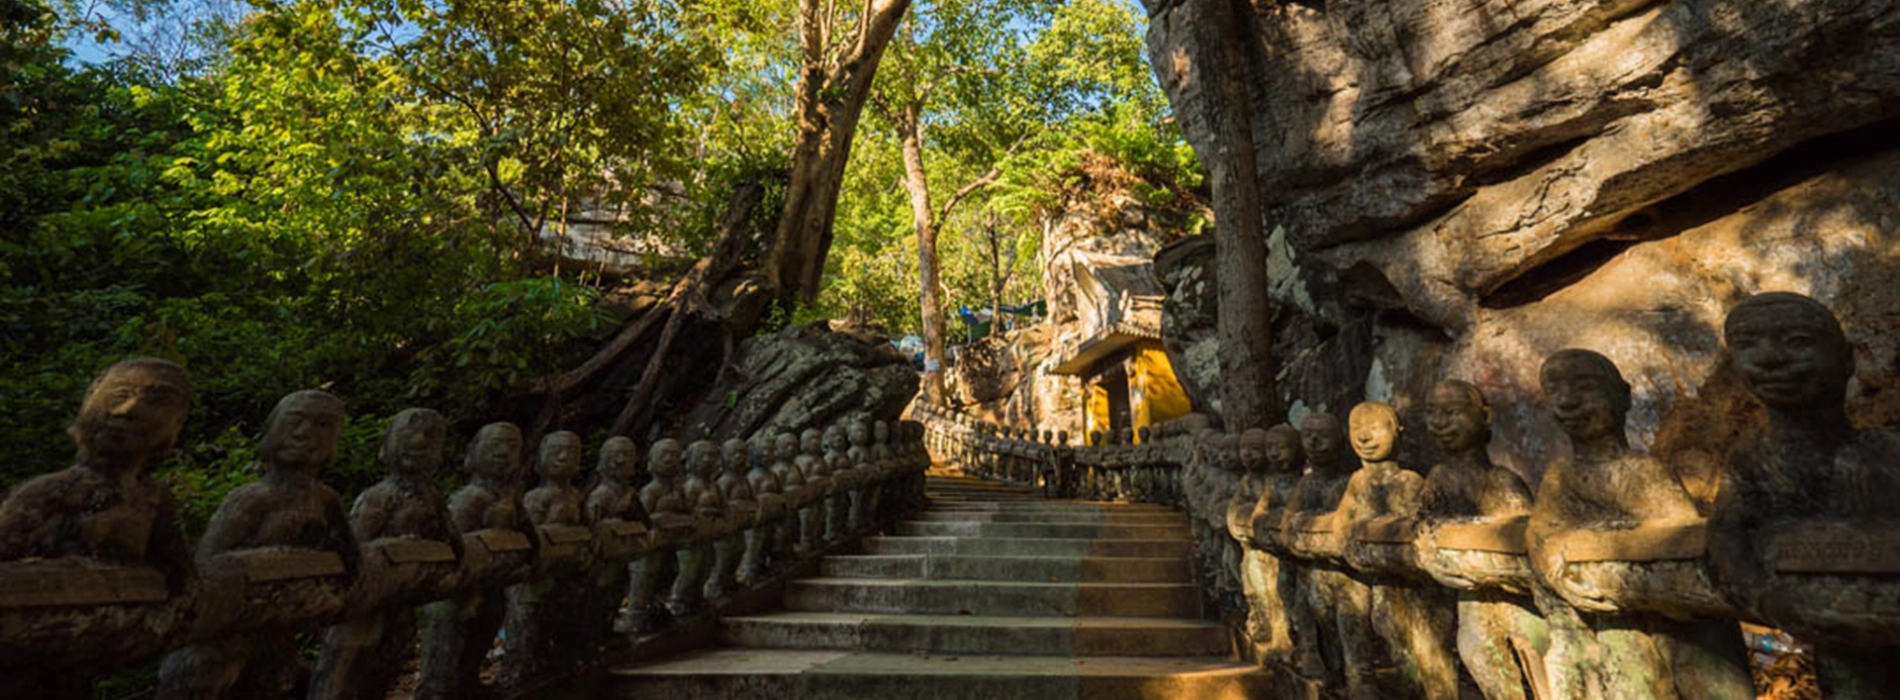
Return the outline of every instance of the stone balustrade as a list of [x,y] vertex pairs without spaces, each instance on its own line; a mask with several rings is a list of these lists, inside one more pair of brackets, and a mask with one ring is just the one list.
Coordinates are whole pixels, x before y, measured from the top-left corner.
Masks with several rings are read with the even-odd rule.
[[[229,494],[196,544],[185,541],[170,492],[143,470],[172,446],[190,403],[190,378],[182,368],[162,360],[138,359],[116,364],[96,378],[71,432],[79,446],[75,466],[22,482],[0,508],[0,685],[44,698],[90,698],[94,681],[116,669],[160,659],[157,698],[381,697],[393,684],[409,649],[420,648],[420,699],[501,695],[570,675],[616,646],[666,637],[680,617],[711,615],[730,600],[897,518],[921,502],[925,431],[915,423],[851,421],[799,438],[762,433],[730,450],[710,442],[656,441],[643,465],[635,442],[615,436],[599,447],[597,467],[584,489],[579,483],[583,445],[574,432],[551,433],[539,445],[533,485],[523,474],[523,434],[511,423],[485,425],[466,449],[466,484],[446,496],[433,485],[443,457],[446,422],[434,410],[409,409],[392,418],[379,459],[390,473],[348,507],[320,478],[335,457],[344,409],[341,399],[321,391],[294,392],[272,410],[259,451],[260,479]],[[299,634],[322,639],[315,671],[306,668]],[[499,637],[501,649],[492,682],[483,682],[484,666]]]
[[1850,424],[1841,403],[1854,367],[1847,340],[1831,314],[1812,300],[1792,294],[1763,294],[1738,305],[1724,328],[1730,356],[1749,388],[1768,410],[1767,425],[1735,446],[1712,506],[1695,502],[1670,466],[1628,445],[1624,427],[1631,391],[1613,362],[1588,350],[1565,350],[1548,358],[1540,378],[1549,409],[1570,440],[1573,454],[1548,466],[1535,486],[1487,457],[1491,407],[1476,386],[1450,379],[1420,399],[1443,457],[1437,465],[1401,467],[1395,456],[1400,417],[1387,404],[1370,402],[1354,407],[1346,421],[1315,412],[1293,424],[1230,435],[1199,414],[1145,429],[1138,440],[1123,432],[1090,435],[1086,445],[984,423],[939,410],[920,411],[931,455],[990,477],[1039,483],[1050,496],[1164,503],[1187,511],[1197,541],[1194,559],[1209,607],[1231,624],[1242,654],[1275,670],[1298,696],[1452,698],[1476,691],[1488,698],[1754,698],[1741,621],[1782,628],[1811,646],[1818,678],[1828,698],[1886,698],[1900,685],[1900,511],[1880,502],[1900,491],[1900,435]]

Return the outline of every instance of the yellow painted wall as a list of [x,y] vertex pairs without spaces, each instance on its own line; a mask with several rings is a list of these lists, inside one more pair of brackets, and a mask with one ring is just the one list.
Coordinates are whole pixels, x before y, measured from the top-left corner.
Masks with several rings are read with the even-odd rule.
[[1190,414],[1193,410],[1184,390],[1178,382],[1163,348],[1157,343],[1145,343],[1128,361],[1130,380],[1130,400],[1135,429],[1160,423]]
[[1085,408],[1085,430],[1077,444],[1088,444],[1088,435],[1096,431],[1107,432],[1110,424],[1110,411],[1109,394],[1106,388],[1095,382],[1091,381],[1084,386],[1088,393]]

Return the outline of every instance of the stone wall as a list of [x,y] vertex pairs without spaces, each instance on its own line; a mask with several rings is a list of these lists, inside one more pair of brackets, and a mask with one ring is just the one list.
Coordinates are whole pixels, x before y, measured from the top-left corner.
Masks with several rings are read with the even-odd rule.
[[[1856,345],[1861,378],[1849,398],[1857,422],[1892,425],[1900,404],[1892,383],[1900,301],[1891,293],[1900,200],[1900,1],[1892,0],[1288,0],[1156,0],[1151,2],[1150,55],[1193,146],[1209,164],[1220,150],[1214,65],[1232,59],[1242,66],[1269,257],[1259,268],[1272,279],[1279,388],[1296,419],[1310,409],[1341,411],[1362,399],[1391,400],[1410,423],[1419,421],[1417,398],[1438,378],[1467,378],[1499,404],[1497,458],[1534,480],[1556,450],[1550,418],[1512,407],[1532,405],[1537,362],[1556,349],[1577,346],[1601,351],[1621,366],[1637,391],[1629,428],[1634,441],[1666,455],[1719,445],[1753,417],[1718,349],[1719,320],[1736,299],[1761,290],[1804,292],[1837,309]],[[1170,348],[1207,342],[1211,314],[1197,327],[1171,329]],[[1212,285],[1189,285],[1176,294],[1213,294]],[[1412,435],[1404,449],[1424,449]]]

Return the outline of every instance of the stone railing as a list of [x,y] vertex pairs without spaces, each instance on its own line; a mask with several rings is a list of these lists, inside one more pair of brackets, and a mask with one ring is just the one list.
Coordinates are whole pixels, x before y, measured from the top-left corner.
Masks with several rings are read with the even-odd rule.
[[1169,504],[1187,512],[1197,542],[1193,561],[1212,606],[1235,629],[1240,653],[1274,670],[1289,695],[1344,693],[1347,697],[1456,697],[1474,685],[1486,698],[1754,698],[1743,621],[1785,631],[1754,643],[1800,638],[1827,698],[1891,698],[1900,685],[1900,510],[1879,504],[1900,491],[1900,435],[1851,427],[1839,403],[1852,366],[1841,367],[1846,339],[1825,309],[1800,296],[1770,293],[1739,305],[1727,325],[1731,358],[1769,412],[1769,426],[1731,453],[1719,493],[1705,502],[1693,499],[1669,466],[1627,446],[1623,426],[1630,390],[1613,363],[1592,351],[1565,350],[1550,357],[1542,371],[1543,389],[1575,455],[1549,466],[1536,486],[1487,458],[1490,408],[1476,386],[1448,380],[1420,398],[1443,457],[1429,469],[1402,469],[1395,458],[1399,414],[1384,403],[1361,403],[1345,422],[1324,414],[1306,414],[1298,425],[1223,434],[1203,415],[1172,421],[1142,435],[1093,436],[1088,446],[930,411],[921,415],[930,452],[980,474],[1042,484],[1049,495]]
[[[418,699],[530,695],[575,678],[612,652],[704,644],[704,627],[721,611],[920,505],[926,456],[919,424],[855,421],[797,435],[769,433],[723,443],[658,440],[642,465],[636,444],[623,437],[606,440],[590,484],[579,487],[582,441],[570,431],[551,434],[540,442],[533,489],[523,475],[522,434],[507,422],[483,426],[467,449],[467,483],[446,497],[431,484],[442,461],[445,421],[433,411],[412,408],[392,418],[380,457],[390,477],[362,493],[350,510],[319,478],[336,451],[344,404],[325,392],[290,394],[271,413],[259,451],[263,477],[230,493],[195,546],[185,541],[167,488],[142,473],[148,462],[171,447],[188,405],[190,380],[182,368],[154,359],[117,364],[96,379],[72,431],[80,447],[75,466],[18,484],[0,509],[0,686],[41,698],[90,698],[93,682],[116,669],[160,659],[156,698],[382,697],[392,686],[410,648],[420,648]],[[322,640],[317,663],[307,680],[299,634]]]

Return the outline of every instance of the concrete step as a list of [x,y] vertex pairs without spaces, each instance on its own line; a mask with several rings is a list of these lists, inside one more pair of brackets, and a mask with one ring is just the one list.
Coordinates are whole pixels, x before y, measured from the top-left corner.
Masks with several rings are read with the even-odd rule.
[[821,576],[837,578],[864,578],[1007,581],[1062,583],[1190,583],[1194,578],[1188,559],[1176,557],[1113,557],[1046,556],[1038,557],[932,555],[910,554],[906,555],[860,555],[827,557],[821,563]]
[[1076,618],[901,615],[872,615],[845,613],[789,612],[753,617],[733,617],[722,620],[722,640],[726,645],[755,648],[822,649],[940,654],[978,654],[1048,656],[1216,656],[1226,654],[1230,647],[1227,630],[1219,623],[1183,619],[1082,617]]
[[1171,524],[1102,524],[1090,523],[911,521],[897,524],[895,534],[902,536],[919,536],[1047,538],[1154,539],[1185,539],[1191,536],[1185,523]]
[[1042,501],[1005,502],[990,500],[953,500],[948,501],[932,501],[929,511],[984,512],[1048,512],[1053,513],[1086,512],[1169,513],[1180,512],[1162,505],[1080,501]]
[[932,510],[917,514],[918,520],[951,522],[1074,523],[1153,524],[1183,524],[1188,521],[1184,514],[1171,512],[1121,511],[1107,510],[1082,510],[1066,512],[1007,511],[963,509],[949,510]]
[[657,663],[610,672],[609,697],[628,700],[721,698],[727,700],[861,700],[867,698],[901,698],[919,700],[994,700],[1020,698],[1043,700],[1158,700],[1178,698],[1223,698],[1274,697],[1269,677],[1255,666],[1221,658],[926,656],[907,654],[837,651],[722,649],[683,654]]
[[865,579],[855,578],[814,578],[788,582],[784,603],[789,611],[946,615],[1020,616],[1181,617],[1199,617],[1201,599],[1193,584],[1063,583]]
[[943,536],[939,537],[893,537],[881,536],[865,538],[865,552],[869,554],[912,554],[1000,556],[1133,557],[1179,557],[1190,551],[1190,544],[1182,538],[1142,540],[1130,539],[1052,538],[988,538]]

